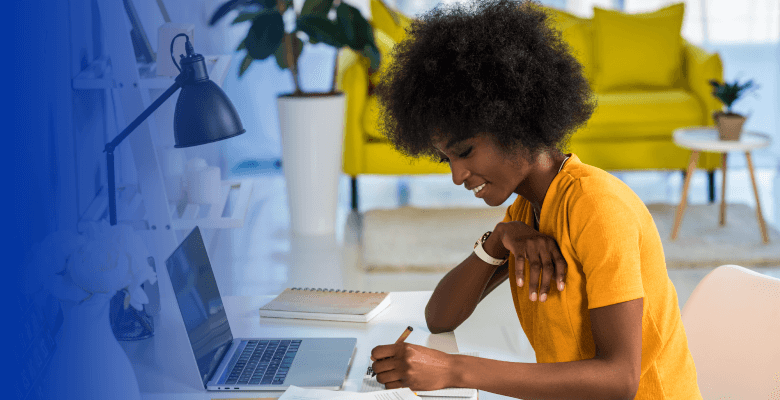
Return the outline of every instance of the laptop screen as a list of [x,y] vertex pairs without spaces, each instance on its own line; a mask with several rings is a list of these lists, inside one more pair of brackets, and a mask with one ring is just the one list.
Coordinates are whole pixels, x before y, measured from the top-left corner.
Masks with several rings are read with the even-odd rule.
[[199,370],[204,387],[214,373],[225,353],[229,348],[233,339],[221,298],[199,229],[195,227],[168,259],[166,265]]

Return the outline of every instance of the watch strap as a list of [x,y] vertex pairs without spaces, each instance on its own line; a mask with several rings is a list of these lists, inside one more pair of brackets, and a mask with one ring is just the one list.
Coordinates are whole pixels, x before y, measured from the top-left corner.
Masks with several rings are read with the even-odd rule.
[[493,231],[487,231],[476,243],[474,249],[474,253],[483,261],[489,264],[498,266],[506,262],[507,258],[503,259],[495,258],[486,253],[483,247],[483,243],[485,242],[492,232]]

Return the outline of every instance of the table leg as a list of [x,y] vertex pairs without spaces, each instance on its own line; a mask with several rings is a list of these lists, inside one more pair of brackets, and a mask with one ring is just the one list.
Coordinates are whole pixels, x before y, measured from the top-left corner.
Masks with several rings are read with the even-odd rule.
[[689,162],[685,178],[681,200],[676,212],[675,220],[671,236],[671,240],[675,240],[677,236],[678,232],[687,203],[688,189],[689,189],[690,181],[695,170],[699,155],[699,151],[692,151]]
[[722,183],[721,196],[720,215],[719,222],[720,226],[724,226],[726,222],[726,198],[725,200],[726,192],[727,154],[725,151],[722,155]]
[[745,153],[748,165],[753,188],[756,201],[756,209],[757,217],[761,231],[762,239],[764,243],[768,243],[769,241],[768,233],[766,227],[765,222],[763,218],[760,204],[759,195],[756,183],[752,159],[749,151]]

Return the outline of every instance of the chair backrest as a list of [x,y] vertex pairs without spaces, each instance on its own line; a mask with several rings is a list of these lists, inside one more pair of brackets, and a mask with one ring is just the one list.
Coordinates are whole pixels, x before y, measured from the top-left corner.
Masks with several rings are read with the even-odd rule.
[[767,276],[736,265],[723,265],[710,272],[696,287],[687,301],[682,312],[682,317],[691,353],[696,365],[699,387],[704,399],[780,399],[780,279]]

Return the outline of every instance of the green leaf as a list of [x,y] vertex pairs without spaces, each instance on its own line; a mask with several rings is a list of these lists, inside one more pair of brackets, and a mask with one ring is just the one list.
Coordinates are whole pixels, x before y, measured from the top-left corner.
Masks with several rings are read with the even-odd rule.
[[259,12],[242,12],[233,20],[232,24],[236,24],[250,20],[251,20],[261,13]]
[[253,23],[246,37],[245,42],[248,53],[253,59],[259,60],[263,60],[273,54],[280,45],[285,32],[283,19],[279,12],[275,10],[268,10],[261,13],[253,19]]
[[364,49],[366,45],[371,45],[375,46],[373,34],[373,30],[368,22],[363,17],[358,9],[348,4],[341,2],[337,8],[337,22],[341,29],[348,45],[353,49],[359,52]]
[[260,7],[264,9],[271,9],[276,5],[276,0],[230,0],[220,5],[209,21],[208,25],[211,26],[215,25],[218,21],[230,12],[237,9],[239,10],[244,9],[252,9],[254,10]]
[[331,9],[333,4],[333,0],[306,0],[302,8],[300,15],[303,16],[307,15],[314,16],[318,16],[322,17],[327,18],[328,14]]
[[[274,53],[275,58],[278,65],[280,69],[288,69],[289,67],[285,54],[286,48],[283,43]],[[302,52],[304,45],[302,40],[296,36],[292,35],[293,36],[294,58],[297,64],[299,57]]]
[[380,66],[381,55],[377,47],[372,43],[366,45],[360,52],[362,55],[370,60],[370,71],[374,72],[378,70]]
[[236,51],[238,51],[246,49],[246,38],[244,38],[236,49]]
[[297,21],[297,29],[302,31],[308,35],[312,43],[322,42],[334,47],[340,48],[346,45],[346,41],[338,25],[326,18],[315,16],[300,16]]
[[239,77],[240,77],[246,72],[250,65],[254,60],[252,57],[247,54],[242,61],[240,66],[239,73]]

